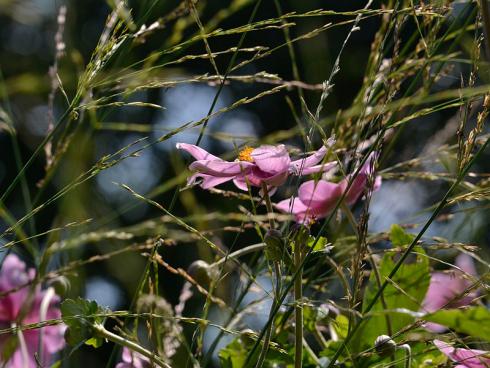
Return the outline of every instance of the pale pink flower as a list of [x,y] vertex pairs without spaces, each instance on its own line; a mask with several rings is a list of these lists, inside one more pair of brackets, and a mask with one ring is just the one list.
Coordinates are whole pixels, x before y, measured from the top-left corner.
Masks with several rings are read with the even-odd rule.
[[[477,274],[473,260],[469,255],[462,253],[456,258],[455,263],[458,269],[451,270],[446,272],[432,272],[429,287],[422,305],[424,312],[434,312],[442,308],[456,308],[468,305],[477,297],[478,292],[474,290],[466,294],[464,293],[472,284],[470,279],[463,277],[465,273],[472,276],[476,276]],[[441,325],[433,323],[428,323],[423,326],[432,332],[443,332],[447,328]]]
[[449,344],[440,340],[434,340],[433,342],[436,347],[445,355],[454,362],[459,363],[454,368],[486,368],[490,367],[490,352],[481,350],[471,349],[456,348]]
[[285,146],[281,144],[276,146],[268,145],[263,145],[255,149],[248,147],[240,152],[237,160],[231,162],[223,160],[192,144],[178,143],[176,147],[184,150],[191,154],[196,160],[188,168],[195,173],[188,179],[188,185],[198,182],[204,190],[232,180],[239,189],[248,190],[247,182],[250,186],[261,187],[263,183],[271,190],[283,184],[290,174],[298,176],[327,171],[333,168],[337,164],[333,162],[320,164],[327,151],[327,147],[323,146],[312,155],[302,159],[292,160]]
[[151,364],[148,358],[144,356],[139,353],[133,351],[126,347],[123,347],[122,357],[122,361],[116,365],[116,368],[150,368]]
[[[0,270],[0,293],[7,293],[0,298],[0,328],[7,328],[17,325],[33,324],[46,319],[57,319],[62,317],[58,307],[59,297],[55,295],[53,289],[43,290],[38,285],[34,290],[34,295],[30,296],[31,286],[24,286],[35,278],[35,273],[34,269],[27,269],[25,264],[15,254],[10,254],[5,257]],[[23,367],[34,368],[38,366],[35,359],[35,353],[38,351],[40,360],[44,366],[49,366],[53,359],[53,355],[65,346],[64,333],[65,325],[54,325],[35,329],[24,330],[21,334],[0,334],[0,351],[4,351],[6,344],[16,343],[16,349],[6,364],[6,367]],[[41,316],[41,307],[43,300],[46,305],[45,315]],[[38,350],[42,335],[41,351]],[[0,363],[2,358],[0,355]],[[18,289],[17,291],[9,292]]]
[[[361,168],[357,176],[352,179],[349,176],[338,183],[334,183],[324,180],[311,180],[304,183],[299,187],[298,196],[287,199],[276,204],[276,208],[284,212],[294,214],[296,222],[306,222],[312,219],[316,219],[325,218],[333,209],[347,188],[350,179],[352,183],[344,199],[348,205],[354,204],[365,192],[369,176],[373,175],[374,171],[373,165],[376,154],[372,154]],[[381,186],[381,178],[377,176],[374,186],[375,191]]]

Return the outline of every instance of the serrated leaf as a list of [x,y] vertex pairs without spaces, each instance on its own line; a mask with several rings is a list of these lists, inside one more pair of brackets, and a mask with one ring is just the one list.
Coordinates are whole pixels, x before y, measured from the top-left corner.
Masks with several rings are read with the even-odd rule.
[[393,224],[390,229],[390,233],[389,238],[391,242],[392,242],[394,246],[401,246],[408,245],[413,241],[414,237],[414,235],[407,232],[401,226],[397,224]]
[[86,300],[79,297],[76,300],[68,299],[61,303],[61,308],[62,318],[64,322],[68,327],[65,337],[66,341],[71,345],[74,346],[83,342],[94,347],[98,347],[102,345],[103,341],[100,337],[94,335],[92,325],[96,323],[103,324],[105,318],[99,315],[106,312],[106,310],[98,305],[95,301]]
[[315,245],[315,240],[316,238],[310,235],[308,239],[307,246],[310,248],[314,245],[312,252],[317,252],[329,250],[328,247],[328,242],[326,237],[320,236]]

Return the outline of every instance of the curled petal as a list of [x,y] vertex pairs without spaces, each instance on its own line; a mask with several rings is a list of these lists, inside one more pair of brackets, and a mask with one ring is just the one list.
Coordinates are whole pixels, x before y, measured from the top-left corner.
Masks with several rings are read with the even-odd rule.
[[205,174],[214,176],[219,177],[230,177],[246,173],[248,170],[254,166],[254,164],[249,162],[237,161],[233,162],[229,162],[222,160],[198,160],[190,164],[189,169],[195,171]]
[[252,151],[251,155],[255,163],[259,169],[267,173],[276,174],[283,172],[287,172],[289,168],[291,162],[289,154],[287,151],[285,146],[281,144],[277,146],[265,145],[261,146],[257,148]]
[[454,362],[459,363],[462,367],[471,368],[485,368],[490,366],[490,352],[481,350],[471,349],[455,348],[451,345],[447,343],[440,340],[434,340],[433,342],[436,347],[445,355]]
[[331,170],[337,166],[337,162],[332,161],[324,164],[321,164],[308,167],[304,167],[303,169],[294,169],[295,171],[294,173],[297,175],[307,175],[316,173],[321,172],[327,172]]
[[291,162],[291,167],[297,171],[298,172],[303,169],[311,167],[320,163],[323,158],[327,152],[327,147],[323,146],[320,149],[313,154],[305,158],[297,160]]
[[297,197],[292,197],[289,199],[283,200],[276,204],[275,207],[281,211],[287,213],[291,213],[295,215],[306,212],[309,208]]
[[219,177],[198,173],[197,173],[193,175],[188,179],[187,185],[199,184],[203,189],[209,189],[226,182],[231,180],[233,178],[232,176],[224,177]]
[[181,149],[187,152],[193,156],[196,160],[221,160],[221,159],[211,154],[198,146],[190,144],[184,143],[177,143],[176,146],[177,149]]

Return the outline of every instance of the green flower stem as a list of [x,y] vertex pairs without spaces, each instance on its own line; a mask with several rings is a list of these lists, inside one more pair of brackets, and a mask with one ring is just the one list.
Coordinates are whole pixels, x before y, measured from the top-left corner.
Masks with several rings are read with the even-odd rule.
[[295,368],[302,368],[303,341],[303,306],[301,305],[302,297],[302,256],[301,252],[302,244],[295,240],[294,245],[294,263],[296,268],[297,276],[294,281],[295,312]]
[[152,362],[160,367],[167,368],[171,368],[171,366],[166,363],[160,358],[152,352],[147,350],[139,345],[131,341],[113,333],[105,329],[105,327],[98,323],[92,324],[92,327],[97,334],[102,337],[119,345],[127,347],[127,348],[144,356]]
[[[264,342],[258,359],[255,368],[261,368],[265,360],[272,335],[273,328],[275,323],[270,323],[266,331],[264,338]],[[268,320],[272,320],[275,309],[276,303],[278,302],[280,293],[280,281],[281,277],[280,268],[279,262],[274,262],[275,275],[276,279],[276,285],[275,289],[274,298],[270,310]]]
[[243,248],[231,253],[226,256],[223,257],[217,261],[211,264],[210,263],[210,267],[217,267],[225,263],[229,260],[232,260],[240,257],[247,254],[263,250],[267,247],[265,243],[258,243]]
[[[277,261],[273,262],[276,281],[273,300],[270,310],[268,320],[272,321],[267,328],[266,332],[264,336],[264,340],[260,354],[256,364],[254,368],[261,368],[263,364],[266,357],[272,335],[272,333],[274,326],[273,320],[276,307],[276,303],[280,302],[279,301],[280,295],[280,286],[281,278],[280,263]],[[272,205],[268,191],[267,185],[262,181],[262,189],[265,202],[267,208],[269,221],[270,229],[274,229],[274,221],[272,217],[273,211]]]
[[405,364],[405,368],[411,368],[411,349],[409,345],[408,344],[404,344],[400,346],[399,345],[398,349],[405,350],[406,356]]

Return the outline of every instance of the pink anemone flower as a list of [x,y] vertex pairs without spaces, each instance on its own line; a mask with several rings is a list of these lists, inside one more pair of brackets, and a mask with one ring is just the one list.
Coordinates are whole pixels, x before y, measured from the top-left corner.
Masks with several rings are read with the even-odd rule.
[[[432,272],[431,277],[430,284],[422,305],[423,310],[430,313],[443,308],[456,308],[469,305],[478,295],[478,291],[471,291],[465,295],[466,290],[473,284],[469,279],[464,277],[464,273],[475,277],[477,273],[473,260],[469,255],[462,253],[455,260],[456,269],[446,272]],[[442,332],[446,330],[446,327],[433,323],[426,323],[424,327],[433,332]]]
[[490,367],[490,352],[481,350],[471,349],[456,348],[449,344],[440,340],[434,340],[433,342],[436,347],[445,355],[451,360],[457,363],[456,368],[486,368]]
[[[308,181],[302,184],[299,188],[297,197],[292,197],[276,204],[276,208],[283,212],[294,214],[296,222],[307,222],[314,219],[325,218],[333,209],[338,201],[342,196],[348,186],[349,180],[353,180],[344,200],[349,205],[354,204],[362,195],[365,192],[369,176],[374,174],[374,164],[375,154],[371,154],[366,162],[359,171],[358,175],[354,179],[346,178],[338,183],[334,183],[324,180],[317,181],[313,180]],[[378,176],[375,181],[374,190],[380,189],[381,181],[381,177]]]
[[[35,278],[35,270],[27,269],[25,264],[15,254],[9,254],[4,259],[0,272],[0,293],[5,293],[0,298],[0,328],[7,328],[15,326],[37,323],[45,320],[62,318],[58,307],[59,299],[52,287],[42,291],[39,285],[35,288],[32,296],[30,285],[26,286]],[[8,345],[17,347],[6,363],[1,360],[6,358],[0,355],[0,362],[9,367],[34,368],[38,367],[35,356],[36,352],[43,366],[49,366],[52,362],[53,355],[65,346],[64,333],[65,325],[54,325],[40,328],[25,330],[21,332],[16,332],[12,335],[4,334],[0,336],[0,351],[5,351]]]
[[276,146],[268,145],[263,145],[257,148],[247,147],[240,152],[237,160],[231,162],[223,160],[192,144],[178,143],[176,147],[184,150],[191,154],[196,160],[189,166],[190,170],[195,172],[188,180],[188,186],[199,181],[202,188],[208,189],[231,180],[240,190],[248,190],[248,184],[260,188],[264,183],[272,191],[286,181],[289,175],[304,175],[331,170],[337,163],[331,162],[322,164],[321,162],[327,152],[327,147],[323,146],[309,157],[292,161],[285,146],[281,144]]
[[124,346],[122,354],[122,361],[116,365],[116,368],[150,368],[151,364],[148,358],[144,356],[139,353],[133,351]]

